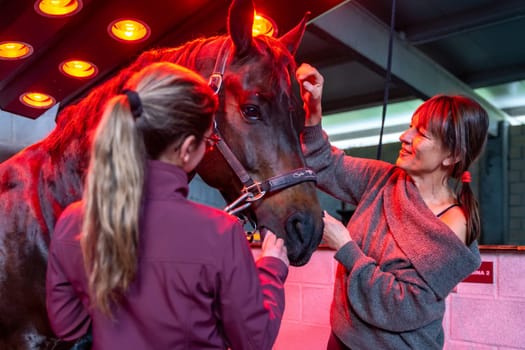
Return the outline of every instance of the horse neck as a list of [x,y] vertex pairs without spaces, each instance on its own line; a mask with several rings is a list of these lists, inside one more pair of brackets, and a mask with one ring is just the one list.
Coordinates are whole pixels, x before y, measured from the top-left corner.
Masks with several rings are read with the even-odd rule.
[[58,216],[67,205],[81,198],[82,180],[76,169],[72,164],[65,166],[58,166],[47,152],[46,148],[40,142],[23,149],[0,165],[0,187],[5,190],[0,192],[0,199],[5,205],[0,213],[0,231],[2,227],[6,232],[42,232],[32,238],[39,241],[44,240],[39,247],[45,247],[49,240],[49,233],[52,232]]

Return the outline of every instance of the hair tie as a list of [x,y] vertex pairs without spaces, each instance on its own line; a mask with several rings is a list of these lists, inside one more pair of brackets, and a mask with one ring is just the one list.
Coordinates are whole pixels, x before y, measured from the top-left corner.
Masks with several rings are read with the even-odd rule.
[[137,92],[133,90],[127,89],[125,89],[121,92],[126,95],[128,99],[132,115],[133,115],[134,119],[138,119],[141,115],[143,111],[142,104],[139,96]]
[[461,177],[461,182],[464,183],[470,183],[471,181],[471,175],[469,171],[465,171],[465,173],[464,171]]

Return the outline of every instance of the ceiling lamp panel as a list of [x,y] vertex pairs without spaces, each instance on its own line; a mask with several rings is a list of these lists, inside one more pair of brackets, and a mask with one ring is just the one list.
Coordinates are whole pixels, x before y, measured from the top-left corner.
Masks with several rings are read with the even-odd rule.
[[28,92],[21,95],[19,99],[25,105],[34,108],[42,109],[46,109],[52,106],[56,103],[55,99],[51,96],[43,93],[37,92]]
[[97,66],[90,62],[81,60],[69,60],[62,62],[59,66],[59,70],[64,74],[71,77],[78,78],[90,78],[95,76],[98,72]]
[[57,17],[70,16],[80,11],[82,7],[82,0],[38,0],[35,4],[35,9],[37,13],[44,16],[53,17]]
[[119,19],[112,22],[108,27],[108,31],[111,36],[115,39],[119,41],[130,42],[138,42],[146,40],[150,36],[151,32],[150,27],[145,23],[141,21],[134,19]]
[[15,41],[4,41],[0,43],[0,59],[7,60],[14,60],[21,59],[25,58],[29,56],[33,53],[33,47],[27,43]]

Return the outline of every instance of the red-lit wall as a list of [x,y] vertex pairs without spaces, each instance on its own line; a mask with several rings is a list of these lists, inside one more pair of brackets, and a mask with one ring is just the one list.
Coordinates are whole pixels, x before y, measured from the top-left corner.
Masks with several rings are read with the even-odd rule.
[[[525,333],[522,328],[525,323],[525,272],[525,253],[482,253],[482,260],[493,262],[494,284],[470,283],[460,283],[457,288],[447,299],[447,309],[444,320],[445,338],[445,350],[462,350],[473,349],[478,350],[525,349]],[[332,288],[335,271],[335,261],[331,250],[318,250],[307,265],[299,268],[291,267],[286,284],[286,307],[282,327],[273,350],[325,350],[329,333],[329,310],[332,294]],[[254,255],[258,256],[259,250],[254,248]]]

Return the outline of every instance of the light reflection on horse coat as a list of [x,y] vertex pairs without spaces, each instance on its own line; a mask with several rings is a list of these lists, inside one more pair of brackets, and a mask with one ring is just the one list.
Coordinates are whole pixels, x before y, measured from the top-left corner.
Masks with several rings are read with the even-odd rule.
[[[294,54],[302,38],[305,27],[305,19],[281,38],[252,37],[251,30],[254,9],[251,0],[234,0],[230,9],[229,35],[199,39],[175,48],[152,50],[144,53],[133,63],[113,78],[92,91],[76,105],[67,106],[58,116],[56,128],[42,141],[28,147],[0,165],[0,349],[66,349],[71,346],[55,340],[49,325],[45,309],[45,275],[48,246],[57,218],[67,205],[81,198],[84,176],[89,159],[90,136],[96,127],[108,98],[121,91],[123,85],[133,73],[150,63],[160,61],[171,61],[196,70],[206,78],[211,74],[222,45],[226,40],[231,41],[231,49],[220,94],[221,106],[216,118],[220,133],[235,155],[254,179],[260,181],[304,166],[298,136],[304,120],[300,105],[294,100],[291,84],[295,69]],[[322,230],[321,211],[313,182],[307,182],[270,194],[252,205],[250,215],[257,220],[259,227],[266,227],[285,238],[291,264],[305,265],[321,240]],[[203,180],[220,191],[228,202],[235,199],[241,191],[241,184],[220,154],[215,149],[206,155],[197,171]],[[255,118],[251,113],[254,107],[260,112]]]

